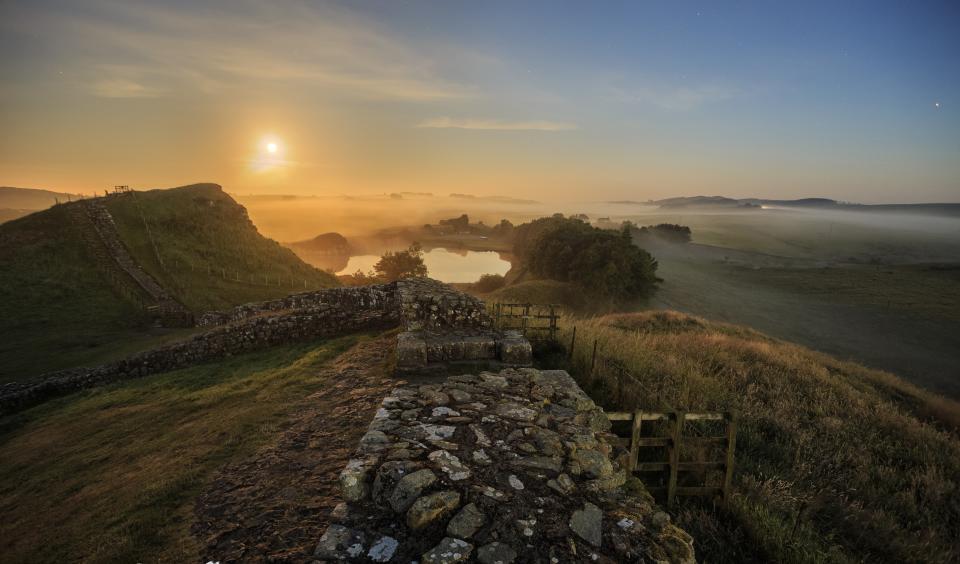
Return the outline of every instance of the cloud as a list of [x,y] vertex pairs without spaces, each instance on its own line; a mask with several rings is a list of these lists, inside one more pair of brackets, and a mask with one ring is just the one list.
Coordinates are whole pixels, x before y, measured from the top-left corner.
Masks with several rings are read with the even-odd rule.
[[[87,73],[86,86],[94,95],[110,97],[136,97],[157,96],[188,90],[211,93],[230,88],[245,89],[255,84],[269,86],[270,82],[286,82],[306,88],[319,87],[327,91],[340,91],[352,97],[414,101],[450,100],[474,96],[474,87],[444,78],[456,50],[436,45],[418,44],[395,35],[377,23],[335,6],[292,2],[261,3],[238,0],[221,9],[191,9],[146,2],[117,2],[113,0],[90,0],[81,13],[38,13],[44,34],[57,36],[73,48],[77,63]],[[148,88],[147,84],[159,84],[163,88]]]
[[417,125],[418,128],[448,128],[478,130],[527,131],[547,131],[551,132],[575,130],[578,126],[570,123],[547,121],[510,121],[483,119],[438,117],[426,120]]
[[135,81],[121,78],[99,80],[90,85],[90,89],[94,95],[107,98],[153,98],[162,95],[162,91],[142,84]]
[[674,111],[687,111],[696,109],[705,105],[735,98],[741,94],[738,89],[726,86],[715,85],[682,86],[658,84],[659,85],[646,85],[630,88],[611,87],[612,98],[619,102],[649,105],[665,110]]

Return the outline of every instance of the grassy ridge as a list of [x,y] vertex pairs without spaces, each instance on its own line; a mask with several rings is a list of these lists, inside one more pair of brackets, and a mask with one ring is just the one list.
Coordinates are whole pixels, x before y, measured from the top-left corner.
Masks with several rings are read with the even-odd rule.
[[[261,235],[247,215],[246,210],[214,184],[199,184],[174,189],[137,192],[132,196],[111,199],[106,202],[124,242],[139,264],[158,280],[189,308],[197,312],[226,308],[243,303],[280,297],[295,292],[339,285],[334,276],[304,263],[292,251]],[[158,252],[163,262],[162,267],[157,257]],[[153,238],[148,236],[145,221]]]
[[143,562],[152,561],[189,562],[198,554],[188,530],[192,517],[192,503],[206,479],[220,466],[248,454],[275,435],[277,428],[308,394],[325,384],[316,378],[317,370],[355,343],[358,337],[346,337],[318,344],[288,346],[100,388],[53,401],[0,421],[0,549],[4,562]]
[[[647,312],[568,321],[577,325],[577,341],[572,370],[589,393],[610,407],[623,410],[672,408],[688,410],[736,410],[740,416],[734,498],[722,512],[689,502],[679,514],[681,524],[698,539],[698,555],[710,561],[848,562],[869,561],[946,562],[960,558],[960,442],[951,429],[960,425],[960,407],[889,375],[769,338],[750,330],[668,312]],[[594,339],[599,342],[600,355],[615,358],[629,369],[634,379],[622,380],[601,372],[588,375]]]
[[0,336],[0,382],[27,378],[46,371],[99,362],[126,354],[158,339],[183,333],[140,329],[146,320],[138,309],[116,297],[97,271],[88,264],[83,246],[63,207],[56,207],[0,225]]
[[[0,225],[0,344],[0,382],[28,379],[49,371],[101,363],[186,336],[191,331],[155,329],[139,309],[116,294],[92,262],[64,206],[58,206]],[[259,234],[241,207],[215,185],[197,185],[178,189],[149,191],[105,201],[115,219],[121,238],[141,265],[164,284],[178,299],[197,312],[283,296],[292,292],[338,285],[335,278],[302,262],[290,251]],[[143,223],[145,215],[168,269],[161,268]],[[224,268],[234,277],[237,271],[246,277],[243,283],[222,278]],[[256,276],[255,284],[249,281],[250,273]],[[261,282],[265,274],[269,284]]]

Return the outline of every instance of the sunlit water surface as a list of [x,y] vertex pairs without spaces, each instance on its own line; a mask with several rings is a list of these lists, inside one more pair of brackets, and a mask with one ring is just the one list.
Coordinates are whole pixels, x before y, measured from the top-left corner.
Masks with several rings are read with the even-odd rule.
[[[474,282],[483,274],[504,274],[510,269],[510,263],[500,257],[499,253],[491,251],[462,251],[454,252],[438,248],[424,252],[424,261],[430,277],[445,282]],[[380,259],[379,255],[358,255],[350,257],[346,267],[336,274],[351,274],[357,271],[369,272]]]

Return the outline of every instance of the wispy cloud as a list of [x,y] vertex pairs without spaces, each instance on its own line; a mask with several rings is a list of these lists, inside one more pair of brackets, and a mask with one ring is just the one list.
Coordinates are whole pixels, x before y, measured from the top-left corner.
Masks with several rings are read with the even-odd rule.
[[571,123],[547,121],[509,121],[489,119],[483,119],[438,117],[426,120],[416,126],[420,128],[448,128],[478,130],[527,131],[545,131],[550,132],[576,130],[577,126]]
[[434,53],[445,51],[433,45],[421,45],[397,36],[376,22],[337,7],[290,2],[264,3],[238,1],[229,5],[229,10],[193,10],[148,3],[90,0],[82,14],[43,13],[45,33],[58,33],[83,49],[75,55],[85,72],[87,89],[97,96],[116,97],[158,96],[191,89],[207,93],[229,88],[245,88],[254,83],[286,82],[304,87],[318,87],[355,97],[417,101],[447,100],[473,96],[473,87],[444,78],[443,62]]
[[682,111],[694,110],[708,104],[724,101],[737,97],[742,93],[739,89],[723,85],[710,84],[693,86],[661,84],[643,85],[630,88],[611,87],[611,98],[619,102],[640,104],[653,106],[663,110]]
[[162,90],[148,86],[135,81],[123,78],[103,79],[90,83],[90,90],[94,95],[107,98],[154,98],[162,95]]

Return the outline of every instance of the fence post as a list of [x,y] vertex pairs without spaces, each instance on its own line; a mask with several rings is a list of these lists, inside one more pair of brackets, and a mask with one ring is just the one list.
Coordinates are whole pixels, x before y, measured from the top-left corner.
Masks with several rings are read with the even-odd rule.
[[642,416],[642,411],[635,411],[632,426],[630,452],[630,456],[628,466],[628,472],[631,476],[638,464],[639,456],[639,442],[641,434]]
[[728,501],[732,480],[734,461],[734,456],[736,443],[737,423],[736,414],[732,412],[728,413],[727,430],[727,447],[725,471],[722,493],[722,498],[726,501]]
[[681,439],[683,426],[685,419],[685,414],[682,412],[673,412],[672,415],[674,422],[670,444],[668,449],[670,470],[667,492],[667,507],[669,508],[673,506],[675,500],[678,477],[678,469],[680,458]]
[[593,375],[595,367],[597,354],[598,340],[599,339],[595,339],[593,350],[590,370],[590,374]]
[[550,339],[551,343],[556,341],[557,321],[555,314],[555,306],[551,304],[550,307],[550,324],[549,329]]
[[568,355],[568,362],[572,362],[574,351],[576,335],[576,330],[578,329],[574,325]]

